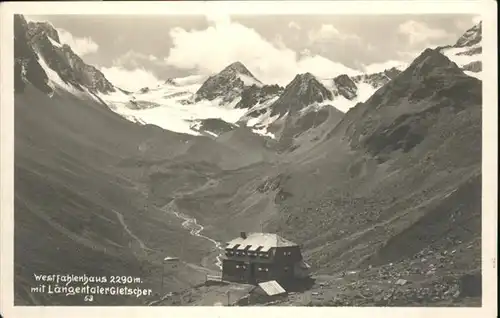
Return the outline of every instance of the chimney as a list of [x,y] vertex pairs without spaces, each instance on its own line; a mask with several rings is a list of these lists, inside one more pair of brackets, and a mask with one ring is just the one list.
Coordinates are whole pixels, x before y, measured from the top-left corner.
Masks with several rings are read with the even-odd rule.
[[246,232],[240,232],[240,237],[244,239],[248,238],[247,237]]

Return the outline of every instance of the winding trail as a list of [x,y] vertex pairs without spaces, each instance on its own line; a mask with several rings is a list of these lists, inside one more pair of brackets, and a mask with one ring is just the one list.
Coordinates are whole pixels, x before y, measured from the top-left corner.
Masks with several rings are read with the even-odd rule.
[[193,218],[186,215],[177,211],[174,207],[175,202],[173,201],[161,208],[166,212],[173,215],[184,222],[180,225],[185,229],[190,231],[190,235],[202,238],[211,242],[215,247],[215,249],[221,251],[215,258],[215,266],[221,270],[222,270],[222,244],[213,239],[200,233],[204,230],[204,226],[198,223],[196,218]]
[[113,209],[111,209],[116,215],[118,219],[122,226],[129,236],[135,240],[139,245],[142,251],[147,255],[146,252],[146,250],[153,251],[151,248],[147,247],[143,241],[138,237],[129,229],[127,224],[125,223],[123,215],[119,212]]

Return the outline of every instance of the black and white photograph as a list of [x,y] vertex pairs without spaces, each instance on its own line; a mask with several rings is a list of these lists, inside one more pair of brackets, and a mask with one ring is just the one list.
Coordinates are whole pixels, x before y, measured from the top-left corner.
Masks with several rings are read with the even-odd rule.
[[[289,4],[281,0],[273,10],[262,13],[212,9],[180,14],[164,11],[150,13],[118,12],[123,3],[113,10],[80,13],[70,5],[67,13],[19,9],[10,16],[12,34],[1,43],[12,41],[13,62],[7,65],[12,75],[11,103],[2,87],[2,110],[10,106],[12,114],[12,197],[2,196],[2,228],[9,213],[13,228],[1,234],[12,246],[12,285],[2,284],[2,290],[11,293],[8,306],[120,306],[353,307],[485,307],[484,297],[496,294],[495,246],[485,258],[485,244],[495,244],[496,226],[496,170],[496,161],[497,151],[485,159],[485,151],[492,148],[491,114],[497,114],[497,100],[487,102],[482,83],[496,71],[496,65],[485,61],[488,40],[482,29],[488,28],[490,44],[496,29],[496,18],[478,5],[476,11],[459,12],[397,13],[335,13],[331,5],[323,12],[317,1],[317,14],[302,11],[278,12]],[[5,137],[2,127],[2,157],[7,155]],[[488,190],[490,207],[486,208],[484,198]],[[476,1],[495,9],[493,2]],[[229,9],[231,0],[218,5]]]

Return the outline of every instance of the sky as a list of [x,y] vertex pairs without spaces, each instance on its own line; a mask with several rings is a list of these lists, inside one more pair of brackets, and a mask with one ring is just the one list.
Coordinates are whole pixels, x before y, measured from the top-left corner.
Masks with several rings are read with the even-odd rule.
[[232,16],[212,14],[208,15],[186,16],[160,15],[155,16],[97,15],[71,15],[27,16],[28,21],[49,21],[57,29],[62,43],[68,44],[86,62],[100,69],[112,83],[124,89],[135,90],[148,86],[154,86],[168,79],[193,75],[206,75],[215,74],[231,63],[241,61],[261,82],[285,86],[296,74],[309,72],[321,78],[330,78],[340,74],[372,73],[394,66],[407,65],[426,48],[452,44],[468,29],[480,20],[479,16],[462,14],[388,15],[287,15]]

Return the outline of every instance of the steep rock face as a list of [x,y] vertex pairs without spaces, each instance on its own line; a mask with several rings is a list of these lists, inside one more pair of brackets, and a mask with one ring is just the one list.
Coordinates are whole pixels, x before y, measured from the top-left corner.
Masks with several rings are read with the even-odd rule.
[[40,54],[50,68],[56,72],[62,80],[78,89],[82,90],[82,86],[93,92],[107,93],[115,91],[114,87],[105,77],[102,73],[94,67],[85,63],[68,45],[60,43],[57,31],[50,24],[43,22],[28,22],[27,37],[31,46]]
[[235,106],[235,108],[245,108],[249,109],[254,106],[258,104],[262,104],[266,102],[272,98],[279,95],[283,92],[283,88],[277,85],[267,85],[261,86],[253,85],[246,88],[242,91],[241,95],[241,99]]
[[235,62],[225,68],[219,73],[208,78],[202,85],[195,94],[194,100],[199,101],[205,99],[210,101],[220,97],[224,103],[231,102],[239,96],[245,87],[256,85],[262,85],[260,81],[256,79],[252,73],[240,62]]
[[333,79],[333,81],[337,88],[337,90],[334,94],[337,96],[339,94],[345,97],[346,99],[351,100],[357,95],[357,87],[356,85],[350,77],[344,74]]
[[51,93],[52,89],[49,85],[49,80],[43,69],[38,62],[38,57],[33,50],[29,43],[27,35],[28,29],[28,23],[22,15],[14,15],[14,54],[15,58],[14,65],[14,86],[16,92],[23,92],[24,90],[26,81],[31,83],[40,90],[45,93]]
[[46,22],[29,22],[29,33],[32,34],[41,34],[43,33],[53,40],[58,43],[60,43],[60,39],[58,33],[55,29],[50,23]]
[[272,109],[271,114],[272,116],[279,115],[280,117],[288,113],[290,114],[294,114],[305,107],[314,103],[320,103],[333,98],[333,94],[324,86],[310,73],[298,74],[286,87],[284,91],[276,102],[275,102],[269,107]]
[[93,66],[86,64],[79,56],[75,54],[69,46],[63,45],[62,49],[65,57],[68,61],[70,66],[75,73],[76,80],[84,86],[91,90],[103,93],[107,93],[115,91],[114,86],[105,78],[104,74],[97,69]]
[[455,47],[470,47],[480,43],[482,39],[482,21],[475,25],[466,31],[457,41],[454,46]]

